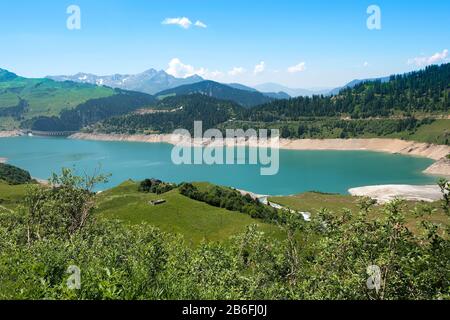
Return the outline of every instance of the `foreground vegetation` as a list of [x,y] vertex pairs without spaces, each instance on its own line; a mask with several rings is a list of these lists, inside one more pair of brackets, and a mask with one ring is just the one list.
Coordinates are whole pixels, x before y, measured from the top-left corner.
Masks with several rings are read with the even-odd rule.
[[[0,299],[450,299],[450,242],[448,238],[449,227],[427,221],[421,222],[420,233],[412,233],[405,224],[405,210],[401,201],[395,201],[377,210],[383,213],[374,219],[368,217],[373,209],[373,202],[363,199],[355,211],[345,210],[338,216],[327,210],[319,210],[308,224],[294,213],[278,226],[285,237],[276,239],[261,231],[259,226],[249,225],[243,232],[230,238],[228,242],[201,242],[195,246],[188,245],[183,238],[138,221],[140,209],[133,206],[131,198],[139,194],[142,198],[135,201],[154,209],[144,202],[149,199],[165,197],[173,205],[172,199],[194,201],[172,190],[159,195],[138,191],[139,184],[128,182],[114,191],[108,191],[97,196],[91,191],[95,183],[103,181],[104,177],[84,179],[74,176],[70,170],[63,170],[62,174],[51,179],[52,186],[29,185],[23,203],[17,209],[0,213]],[[137,215],[135,223],[123,223],[104,218],[114,211],[115,206],[121,214]],[[69,287],[67,281],[75,265],[81,272],[81,285],[78,289]],[[216,208],[224,215],[251,218],[243,214]],[[428,215],[431,211],[424,206],[416,209],[417,216]],[[448,215],[449,202],[448,197],[439,204]],[[160,214],[174,214],[174,207],[166,207]],[[186,212],[181,210],[185,203],[180,202],[178,219],[182,219]],[[367,272],[375,269],[368,266],[378,266],[381,276]],[[444,192],[449,192],[448,182],[441,182]],[[196,211],[201,209],[206,203],[197,202]],[[152,217],[157,211],[149,210],[146,217]],[[211,211],[212,219],[219,214]],[[193,218],[190,224],[194,225],[198,222]]]

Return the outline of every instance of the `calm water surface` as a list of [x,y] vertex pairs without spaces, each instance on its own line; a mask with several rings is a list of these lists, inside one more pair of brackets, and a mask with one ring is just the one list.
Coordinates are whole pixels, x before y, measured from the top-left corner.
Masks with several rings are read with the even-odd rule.
[[92,172],[101,165],[101,172],[112,174],[108,184],[100,186],[99,189],[115,186],[128,179],[138,180],[153,177],[172,182],[195,181],[206,181],[247,190],[262,194],[279,195],[288,195],[312,190],[325,192],[346,193],[349,188],[368,185],[385,184],[427,184],[436,182],[436,178],[420,173],[434,161],[429,159],[363,151],[302,151],[280,150],[280,169],[278,174],[273,176],[261,176],[259,165],[174,165],[171,160],[172,145],[166,144],[139,143],[129,142],[110,142],[71,140],[62,138],[18,137],[16,138],[0,138],[0,157],[8,157],[8,163],[27,169],[34,177],[46,179],[54,172],[59,172],[62,167],[73,167],[79,172]]

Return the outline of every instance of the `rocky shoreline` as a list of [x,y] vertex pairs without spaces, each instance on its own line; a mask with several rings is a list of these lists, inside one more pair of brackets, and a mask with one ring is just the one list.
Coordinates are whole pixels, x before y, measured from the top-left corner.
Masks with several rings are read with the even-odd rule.
[[10,130],[8,131],[0,131],[0,138],[15,137],[19,136],[23,136],[25,134],[22,131],[18,130]]

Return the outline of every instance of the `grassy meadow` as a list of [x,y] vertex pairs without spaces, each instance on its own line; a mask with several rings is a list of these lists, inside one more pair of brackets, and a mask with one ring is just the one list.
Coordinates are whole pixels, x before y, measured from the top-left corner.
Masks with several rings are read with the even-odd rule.
[[[126,224],[138,224],[145,222],[159,228],[164,231],[183,235],[186,241],[195,245],[203,241],[222,241],[245,231],[246,227],[253,224],[258,224],[264,233],[277,238],[282,238],[282,232],[277,226],[256,220],[245,214],[211,206],[205,203],[193,200],[182,195],[175,189],[161,195],[138,192],[138,183],[131,181],[127,181],[116,187],[101,193],[98,197],[98,206],[96,213],[99,218],[120,220]],[[163,199],[167,202],[156,206],[151,205],[148,201]]]

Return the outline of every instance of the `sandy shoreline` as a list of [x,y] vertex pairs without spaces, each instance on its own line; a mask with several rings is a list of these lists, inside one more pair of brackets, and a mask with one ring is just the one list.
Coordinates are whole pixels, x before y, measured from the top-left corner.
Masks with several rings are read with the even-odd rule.
[[[288,139],[280,139],[280,148],[291,150],[336,150],[353,151],[362,150],[395,153],[425,157],[435,160],[440,160],[448,154],[450,154],[450,146],[438,145],[395,139],[372,138],[370,139],[298,139],[294,140]],[[144,142],[151,143],[165,143],[174,144],[179,138],[170,134],[138,135],[114,134],[102,134],[76,133],[68,138],[83,140],[116,141]],[[211,143],[206,141],[202,144],[207,145]]]
[[349,193],[353,196],[367,196],[378,201],[381,204],[389,202],[396,198],[400,198],[406,200],[431,202],[439,200],[443,197],[442,196],[440,189],[437,185],[424,185],[420,186],[408,185],[379,185],[375,186],[368,186],[349,189]]
[[[425,143],[395,139],[373,138],[367,139],[280,139],[280,149],[293,150],[324,150],[355,151],[362,150],[391,153],[425,157],[438,161],[450,154],[450,146]],[[68,138],[70,139],[107,141],[123,141],[134,142],[157,143],[165,143],[174,144],[179,141],[179,137],[171,134],[134,135],[120,134],[105,134],[75,133]],[[0,131],[0,138],[21,136],[24,134],[19,130],[14,130],[10,131]],[[210,145],[211,141],[205,141],[201,145]]]

